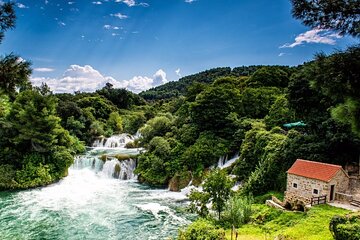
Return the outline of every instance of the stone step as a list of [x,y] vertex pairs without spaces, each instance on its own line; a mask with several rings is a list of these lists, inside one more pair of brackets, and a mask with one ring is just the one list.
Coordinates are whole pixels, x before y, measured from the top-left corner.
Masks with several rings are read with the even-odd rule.
[[360,201],[354,200],[350,202],[350,205],[357,207],[359,207],[360,209]]

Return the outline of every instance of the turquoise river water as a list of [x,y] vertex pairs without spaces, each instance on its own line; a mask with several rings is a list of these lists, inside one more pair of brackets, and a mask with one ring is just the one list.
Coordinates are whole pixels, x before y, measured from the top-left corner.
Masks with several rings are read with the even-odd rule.
[[105,239],[137,240],[156,239],[168,239],[177,235],[178,228],[189,223],[189,215],[183,212],[185,196],[180,193],[175,193],[162,189],[153,189],[138,183],[135,179],[123,180],[113,178],[110,167],[110,160],[107,167],[100,162],[97,155],[93,153],[78,158],[69,170],[69,175],[59,182],[46,187],[16,192],[0,192],[0,240],[7,240],[50,239],[75,240],[92,239],[96,240]]

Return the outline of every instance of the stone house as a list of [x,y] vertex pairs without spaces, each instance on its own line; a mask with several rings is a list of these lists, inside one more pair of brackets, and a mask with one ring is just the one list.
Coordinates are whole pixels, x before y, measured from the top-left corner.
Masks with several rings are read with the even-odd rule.
[[349,177],[342,167],[338,165],[329,164],[311,161],[299,159],[295,161],[295,162],[287,172],[287,188],[285,193],[284,202],[288,207],[297,208],[296,206],[303,206],[311,204],[312,198],[326,196],[326,202],[330,202],[334,201],[336,196],[346,193],[349,186]]

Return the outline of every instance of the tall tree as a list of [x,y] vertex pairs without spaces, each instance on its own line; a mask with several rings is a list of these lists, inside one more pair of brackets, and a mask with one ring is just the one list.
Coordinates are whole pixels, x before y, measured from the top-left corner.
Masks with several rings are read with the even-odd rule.
[[16,16],[15,14],[14,7],[14,3],[0,3],[0,44],[2,40],[3,40],[5,31],[6,31],[15,27]]
[[[30,74],[31,76],[32,71],[30,67],[31,63],[27,61],[22,60],[19,56],[12,54],[5,56],[0,58],[0,93],[2,92],[11,96],[14,96],[17,88],[23,88],[31,85],[29,79]],[[0,24],[1,26],[1,19]]]
[[342,34],[349,34],[355,37],[360,37],[360,0],[292,0],[293,8],[292,13],[294,17],[301,20],[306,26],[337,30]]

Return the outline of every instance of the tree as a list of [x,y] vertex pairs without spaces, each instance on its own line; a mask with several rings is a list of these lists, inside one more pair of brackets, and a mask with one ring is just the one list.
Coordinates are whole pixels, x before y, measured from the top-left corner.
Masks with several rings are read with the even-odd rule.
[[23,88],[31,86],[29,79],[30,74],[31,75],[32,71],[30,67],[31,63],[27,61],[23,60],[18,56],[13,54],[11,54],[4,57],[0,57],[0,93],[2,92],[11,96],[14,97],[17,88]]
[[232,181],[229,177],[226,172],[219,169],[215,169],[217,170],[212,171],[208,177],[206,179],[203,185],[204,192],[209,194],[209,198],[212,204],[212,208],[218,213],[218,219],[220,220],[221,216],[221,212],[225,209],[226,202],[229,198],[231,193]]
[[297,19],[300,19],[306,26],[315,27],[320,27],[324,29],[331,29],[335,30],[340,31],[341,34],[349,34],[355,37],[360,37],[360,1],[356,0],[292,0],[293,7],[292,12],[293,16]]
[[1,3],[0,6],[0,44],[4,37],[4,32],[15,27],[16,16],[15,13],[14,7],[14,3]]

